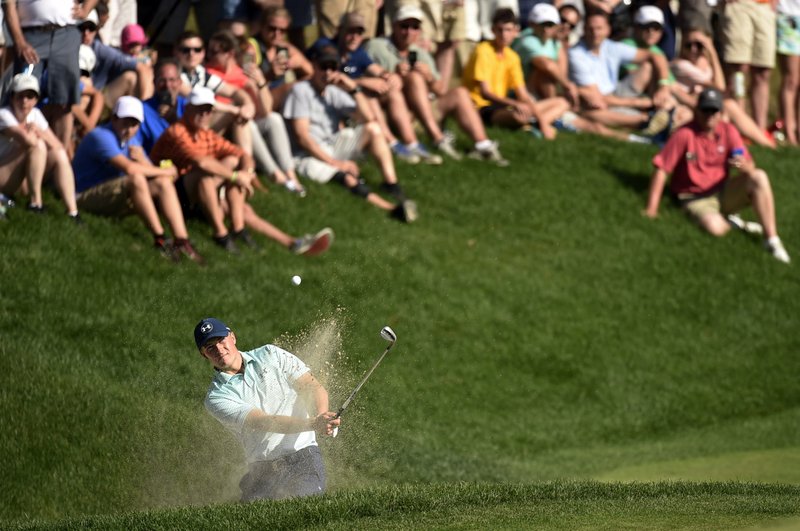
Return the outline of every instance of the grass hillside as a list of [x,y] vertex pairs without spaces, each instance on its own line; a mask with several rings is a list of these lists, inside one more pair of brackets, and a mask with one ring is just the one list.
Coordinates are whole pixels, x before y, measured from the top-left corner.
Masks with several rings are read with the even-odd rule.
[[[400,166],[401,182],[420,205],[420,222],[405,227],[335,186],[312,186],[305,200],[276,189],[255,198],[256,208],[281,227],[298,234],[331,225],[338,236],[329,253],[313,260],[296,257],[262,238],[263,251],[230,258],[212,244],[205,224],[190,223],[193,240],[211,265],[170,264],[155,254],[143,226],[134,218],[119,221],[90,217],[84,230],[67,223],[53,197],[48,215],[37,217],[17,208],[0,228],[3,256],[0,262],[0,352],[10,367],[1,391],[0,525],[51,524],[71,526],[94,514],[97,527],[173,527],[183,520],[211,528],[218,518],[271,518],[282,504],[216,505],[237,499],[243,456],[235,441],[203,410],[201,402],[213,371],[193,347],[192,328],[201,317],[214,314],[235,328],[241,349],[273,341],[305,358],[330,390],[333,407],[339,405],[385,345],[377,333],[387,323],[398,333],[398,344],[348,410],[338,439],[322,441],[333,498],[286,504],[298,520],[287,525],[344,527],[347,522],[330,512],[352,514],[365,527],[441,526],[486,528],[459,515],[495,518],[501,527],[526,527],[523,515],[545,510],[541,526],[576,528],[625,522],[606,518],[623,504],[637,527],[744,527],[800,513],[795,485],[800,484],[800,338],[796,331],[800,289],[796,267],[777,263],[756,241],[738,232],[718,241],[701,233],[666,199],[658,221],[641,217],[654,149],[568,134],[549,144],[526,136],[495,132],[513,165],[506,170],[466,160],[437,168]],[[757,161],[770,173],[778,201],[779,227],[789,253],[800,260],[800,203],[795,192],[798,152],[754,150]],[[131,511],[213,504],[205,509],[171,509],[150,520]],[[662,520],[671,507],[686,507],[686,520]],[[453,501],[447,520],[426,520],[432,512]],[[417,516],[391,510],[398,496]],[[714,515],[749,513],[748,518],[715,521]],[[495,496],[507,500],[485,506],[475,500]],[[544,491],[550,497],[544,509],[533,501]],[[563,513],[577,514],[574,527],[564,524]],[[296,273],[304,279],[299,287],[290,282]],[[303,510],[319,515],[306,522]]]

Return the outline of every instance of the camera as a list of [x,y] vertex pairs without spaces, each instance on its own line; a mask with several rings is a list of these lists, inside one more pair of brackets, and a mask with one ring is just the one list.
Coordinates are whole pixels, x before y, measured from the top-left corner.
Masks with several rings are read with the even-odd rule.
[[408,55],[408,59],[409,67],[413,69],[417,61],[417,52],[415,51],[409,51]]

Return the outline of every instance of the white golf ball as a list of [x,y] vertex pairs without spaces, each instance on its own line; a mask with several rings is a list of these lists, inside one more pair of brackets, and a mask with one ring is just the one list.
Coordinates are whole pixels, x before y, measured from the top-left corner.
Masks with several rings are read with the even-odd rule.
[[301,284],[302,280],[300,276],[298,275],[294,275],[291,280],[292,282],[295,286],[299,286]]

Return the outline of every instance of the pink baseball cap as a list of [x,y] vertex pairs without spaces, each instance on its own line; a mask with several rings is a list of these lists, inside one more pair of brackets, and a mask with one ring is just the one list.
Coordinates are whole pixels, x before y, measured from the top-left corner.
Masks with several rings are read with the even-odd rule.
[[133,45],[139,44],[146,45],[148,40],[144,30],[141,25],[135,24],[129,24],[124,27],[121,33],[121,48],[126,49]]

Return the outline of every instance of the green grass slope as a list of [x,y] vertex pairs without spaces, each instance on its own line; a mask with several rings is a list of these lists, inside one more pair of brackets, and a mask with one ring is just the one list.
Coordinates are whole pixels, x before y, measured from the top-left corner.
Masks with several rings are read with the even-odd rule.
[[[202,317],[215,314],[235,328],[242,349],[273,341],[300,354],[326,383],[337,407],[384,346],[377,332],[387,323],[399,334],[397,346],[348,410],[339,439],[322,441],[333,492],[406,483],[491,482],[530,483],[563,478],[654,481],[672,479],[800,483],[798,467],[780,467],[780,462],[797,462],[800,445],[800,361],[796,325],[800,296],[796,267],[779,264],[762,250],[759,242],[737,233],[717,241],[700,233],[666,200],[658,221],[640,216],[654,149],[567,134],[554,143],[535,142],[527,136],[497,133],[513,166],[505,170],[469,161],[437,168],[400,166],[401,181],[420,205],[421,219],[409,227],[393,221],[334,186],[314,186],[302,201],[279,190],[255,198],[256,207],[275,223],[297,234],[330,224],[338,235],[331,252],[317,259],[298,258],[262,239],[263,251],[230,258],[211,244],[206,225],[190,223],[193,238],[211,266],[172,265],[155,256],[139,221],[90,218],[87,230],[77,229],[52,212],[40,218],[19,210],[0,229],[0,321],[3,332],[0,352],[10,368],[0,392],[1,522],[41,521],[180,505],[218,503],[236,499],[242,455],[235,443],[200,405],[212,371],[193,348],[192,327]],[[756,151],[757,160],[771,174],[778,202],[779,227],[790,254],[800,252],[800,203],[794,194],[799,156],[795,151]],[[300,287],[289,282],[294,273],[304,277]]]

